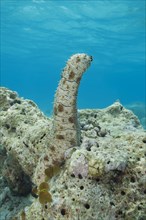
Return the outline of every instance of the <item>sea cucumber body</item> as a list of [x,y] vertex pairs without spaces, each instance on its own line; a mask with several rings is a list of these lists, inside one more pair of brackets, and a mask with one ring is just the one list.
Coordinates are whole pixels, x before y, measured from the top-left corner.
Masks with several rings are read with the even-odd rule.
[[53,131],[52,135],[54,144],[57,146],[61,145],[60,147],[64,150],[68,149],[69,147],[78,146],[79,146],[80,142],[80,130],[78,122],[76,103],[77,101],[78,88],[80,83],[81,78],[83,74],[90,65],[91,61],[92,61],[92,57],[85,54],[75,54],[68,60],[67,64],[62,73],[60,82],[59,83],[55,97],[54,106],[54,118],[53,127],[52,131]]

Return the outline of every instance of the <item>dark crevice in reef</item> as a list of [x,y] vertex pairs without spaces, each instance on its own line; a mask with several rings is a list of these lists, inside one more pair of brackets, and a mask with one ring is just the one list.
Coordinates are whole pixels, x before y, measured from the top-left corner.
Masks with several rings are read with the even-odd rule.
[[7,151],[4,147],[0,146],[0,213],[1,211],[0,218],[2,220],[9,220],[27,206],[28,206],[32,203],[31,202],[28,195],[30,194],[32,188],[32,184],[30,180],[30,177],[24,173],[20,165],[16,159],[11,153],[11,155],[7,155]]

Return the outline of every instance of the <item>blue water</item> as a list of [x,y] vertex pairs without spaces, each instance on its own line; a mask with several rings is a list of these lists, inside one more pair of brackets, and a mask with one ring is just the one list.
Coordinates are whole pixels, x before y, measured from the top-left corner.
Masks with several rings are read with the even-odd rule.
[[75,53],[86,53],[93,56],[94,60],[91,66],[83,77],[79,90],[78,103],[78,108],[102,108],[108,106],[118,99],[125,105],[132,103],[145,103],[145,28],[145,0],[105,0],[85,1],[75,0],[62,1],[56,0],[52,1],[48,0],[1,0],[1,85],[18,92],[21,97],[34,100],[44,112],[51,113],[55,90],[56,90],[60,76],[61,71],[69,57]]

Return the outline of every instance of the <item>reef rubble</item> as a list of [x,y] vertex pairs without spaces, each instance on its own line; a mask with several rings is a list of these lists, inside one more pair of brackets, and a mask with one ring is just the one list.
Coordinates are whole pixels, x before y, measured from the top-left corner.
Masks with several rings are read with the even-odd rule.
[[[1,139],[0,148],[0,220],[33,220],[31,219],[41,220],[142,220],[146,219],[146,208],[145,204],[146,184],[146,178],[145,173],[146,165],[145,161],[146,151],[146,132],[141,125],[139,119],[134,115],[132,111],[128,110],[118,101],[106,108],[102,109],[94,109],[76,110],[76,102],[77,90],[82,74],[86,69],[91,61],[91,57],[79,54],[69,59],[57,91],[54,106],[54,115],[50,118],[44,115],[33,101],[20,98],[17,93],[1,86],[0,91],[0,124],[1,128],[0,135]],[[62,93],[60,92],[61,86],[68,86],[72,88],[68,94],[68,88],[63,87]],[[75,79],[75,75],[80,71],[81,75]],[[67,107],[63,101],[68,102]]]

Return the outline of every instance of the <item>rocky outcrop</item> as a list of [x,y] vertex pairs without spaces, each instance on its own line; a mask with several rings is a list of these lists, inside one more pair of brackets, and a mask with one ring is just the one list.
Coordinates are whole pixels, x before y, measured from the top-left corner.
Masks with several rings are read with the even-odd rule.
[[50,129],[51,119],[49,119],[39,110],[37,106],[33,101],[29,100],[24,100],[23,98],[19,98],[16,92],[11,91],[5,88],[1,87],[0,90],[0,101],[1,105],[0,118],[1,118],[0,123],[1,130],[0,131],[1,146],[5,148],[8,154],[13,154],[22,168],[25,173],[31,177],[33,174],[41,154],[48,144],[50,135],[49,133]]

